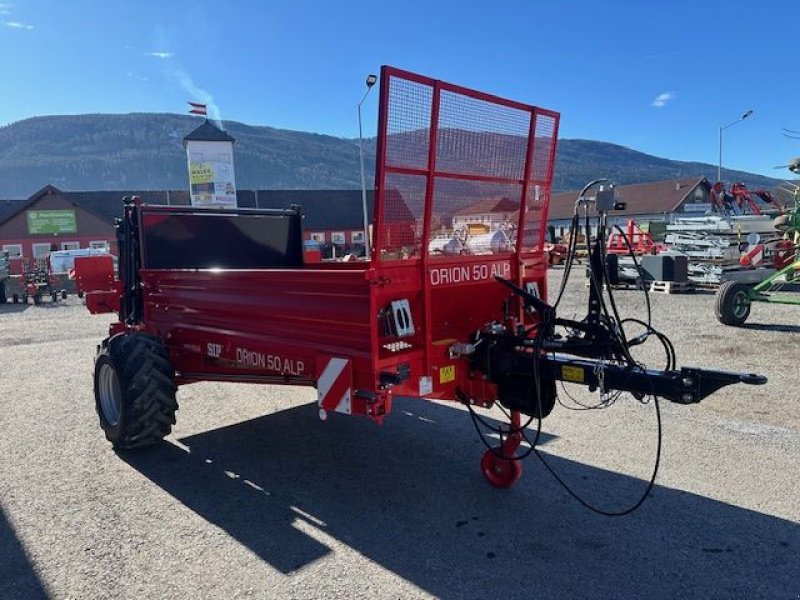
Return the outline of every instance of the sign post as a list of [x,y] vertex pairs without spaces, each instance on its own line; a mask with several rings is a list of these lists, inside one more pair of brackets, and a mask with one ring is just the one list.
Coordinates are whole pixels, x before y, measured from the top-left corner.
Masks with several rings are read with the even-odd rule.
[[[233,148],[234,138],[206,119],[204,123],[184,138],[184,144],[187,154],[191,201],[192,206],[201,206],[225,208],[237,208],[237,202],[233,156]],[[190,102],[194,108],[190,111],[196,114],[206,114],[198,112],[197,106],[205,106]]]

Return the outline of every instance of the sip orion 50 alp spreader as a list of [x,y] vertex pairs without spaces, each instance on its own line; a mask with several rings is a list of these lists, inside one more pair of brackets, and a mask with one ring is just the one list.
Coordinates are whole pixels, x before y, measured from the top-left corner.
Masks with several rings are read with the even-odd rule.
[[[644,333],[629,341],[615,308],[602,294],[604,239],[597,240],[590,255],[593,273],[586,318],[579,321],[558,318],[555,305],[547,304],[547,260],[543,248],[559,119],[559,114],[385,66],[381,70],[374,218],[370,260],[304,263],[300,209],[238,210],[142,205],[136,198],[127,200],[118,227],[120,253],[119,279],[114,290],[87,294],[90,311],[120,313],[99,349],[94,380],[97,413],[106,436],[118,449],[154,444],[168,434],[175,421],[177,387],[201,380],[316,386],[321,419],[334,412],[363,416],[380,423],[391,413],[393,397],[448,400],[465,404],[477,424],[488,424],[474,408],[501,405],[510,424],[496,430],[501,443],[488,447],[480,463],[484,476],[497,487],[511,486],[521,474],[520,458],[534,450],[537,438],[524,445],[528,424],[545,418],[555,406],[557,380],[583,384],[607,398],[625,390],[639,400],[654,396],[689,405],[732,383],[764,383],[762,376],[676,367],[669,344],[667,370],[647,370],[631,358],[629,348],[649,337],[666,338],[645,324]],[[583,194],[575,209],[591,204],[604,221],[609,187],[592,198]]]

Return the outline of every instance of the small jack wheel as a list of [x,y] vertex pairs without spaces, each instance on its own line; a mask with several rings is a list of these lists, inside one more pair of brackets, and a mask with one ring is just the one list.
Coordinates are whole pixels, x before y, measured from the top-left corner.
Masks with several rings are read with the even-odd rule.
[[499,456],[504,449],[500,446],[495,446],[494,448],[486,451],[481,460],[481,469],[484,476],[492,485],[501,488],[509,488],[520,478],[522,471],[521,461],[504,459]]

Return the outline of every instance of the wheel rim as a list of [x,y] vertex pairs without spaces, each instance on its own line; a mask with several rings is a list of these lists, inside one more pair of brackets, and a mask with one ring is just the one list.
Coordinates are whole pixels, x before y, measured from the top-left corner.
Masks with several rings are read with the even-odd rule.
[[121,391],[117,375],[112,365],[106,363],[101,366],[98,378],[98,392],[103,416],[110,426],[115,426],[119,423],[121,412]]
[[733,313],[736,318],[743,318],[747,313],[749,307],[749,303],[747,295],[745,292],[739,292],[734,296],[732,305]]

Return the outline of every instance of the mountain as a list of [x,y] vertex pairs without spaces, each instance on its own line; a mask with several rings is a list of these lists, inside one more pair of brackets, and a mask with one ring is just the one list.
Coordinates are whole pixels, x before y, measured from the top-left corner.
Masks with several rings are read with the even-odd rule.
[[[171,114],[136,113],[121,115],[85,115],[36,117],[0,127],[0,198],[24,198],[49,183],[63,190],[182,189],[188,186],[187,166],[181,138],[200,124],[198,118]],[[235,165],[237,186],[241,189],[360,189],[358,140],[226,121],[223,126],[235,139]],[[624,184],[699,176],[716,179],[716,166],[706,164],[676,161],[652,156],[617,145],[596,141],[559,139],[554,190],[559,191],[577,189],[591,179],[602,176]],[[774,188],[780,181],[754,174],[724,170],[723,179],[746,182],[751,187]],[[369,186],[373,184],[375,139],[365,140],[365,162]]]

